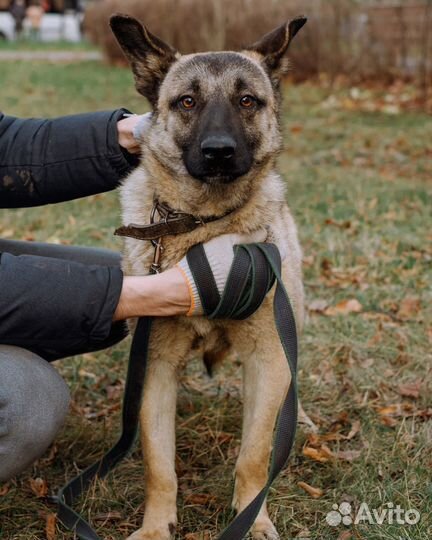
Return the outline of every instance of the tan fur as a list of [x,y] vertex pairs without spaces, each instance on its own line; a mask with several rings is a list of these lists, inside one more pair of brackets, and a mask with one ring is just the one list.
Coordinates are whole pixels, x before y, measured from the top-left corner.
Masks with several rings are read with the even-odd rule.
[[[210,321],[201,317],[161,318],[155,321],[151,337],[149,361],[141,417],[143,453],[145,462],[146,505],[143,526],[129,538],[136,540],[170,540],[176,522],[175,427],[175,407],[178,370],[187,362],[199,336],[204,339],[204,349],[209,358],[219,360],[233,347],[243,363],[244,377],[244,413],[242,445],[237,463],[233,506],[240,511],[252,500],[265,484],[275,422],[280,405],[288,389],[290,378],[288,365],[274,326],[271,292],[262,307],[246,321]],[[171,268],[183,257],[190,247],[224,233],[247,233],[264,228],[286,257],[283,266],[283,278],[294,308],[299,331],[303,323],[303,291],[301,275],[301,253],[295,225],[287,204],[284,183],[274,169],[276,156],[281,144],[277,115],[278,103],[269,80],[255,52],[247,52],[238,55],[251,63],[250,83],[254,90],[265,95],[269,102],[265,113],[261,114],[251,128],[260,132],[262,137],[256,156],[256,162],[249,173],[230,184],[205,184],[189,176],[174,138],[184,127],[170,110],[168,105],[173,92],[180,93],[191,79],[190,56],[182,57],[171,67],[160,88],[156,118],[143,145],[143,157],[140,167],[127,178],[121,190],[122,215],[123,223],[148,223],[154,197],[176,209],[202,216],[221,216],[230,210],[234,210],[224,217],[183,235],[163,238],[162,269]],[[126,238],[124,254],[124,272],[129,275],[146,275],[153,255],[151,243]],[[236,69],[229,67],[220,75],[204,71],[199,75],[208,94],[229,92]],[[251,532],[255,540],[274,540],[279,538],[264,505]]]

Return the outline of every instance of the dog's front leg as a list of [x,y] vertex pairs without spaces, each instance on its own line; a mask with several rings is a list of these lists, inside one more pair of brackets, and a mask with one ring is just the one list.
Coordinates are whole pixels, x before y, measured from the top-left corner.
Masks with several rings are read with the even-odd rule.
[[[287,362],[271,319],[271,312],[268,308],[268,317],[258,317],[251,326],[238,334],[235,346],[243,358],[244,386],[244,411],[242,441],[240,451],[236,466],[236,476],[233,505],[239,513],[255,498],[267,482],[269,461],[272,445],[273,433],[279,409],[289,387],[290,377]],[[264,503],[252,529],[253,540],[278,540],[279,536],[268,515],[266,503]],[[250,347],[251,336],[257,337],[252,351]]]
[[177,326],[172,320],[154,321],[141,413],[141,438],[145,469],[145,487],[146,495],[143,525],[140,529],[130,536],[128,540],[170,540],[174,535],[177,519],[176,505],[177,481],[175,470],[175,423],[177,388],[177,369],[188,347],[185,335],[181,336]]

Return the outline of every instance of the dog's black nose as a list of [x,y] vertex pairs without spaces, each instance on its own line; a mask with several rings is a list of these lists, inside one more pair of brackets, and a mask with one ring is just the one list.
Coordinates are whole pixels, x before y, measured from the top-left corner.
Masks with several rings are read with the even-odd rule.
[[215,160],[227,160],[231,159],[234,155],[237,146],[235,141],[232,137],[224,135],[218,136],[209,136],[204,139],[201,144],[201,148],[203,155],[205,159],[210,161]]

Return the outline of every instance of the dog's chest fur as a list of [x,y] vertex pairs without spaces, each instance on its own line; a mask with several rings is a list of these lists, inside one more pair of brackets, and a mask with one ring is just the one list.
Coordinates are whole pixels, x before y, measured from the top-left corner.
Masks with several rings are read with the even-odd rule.
[[[195,243],[205,242],[218,235],[229,233],[248,233],[261,229],[268,230],[268,241],[274,242],[287,256],[283,264],[291,274],[290,268],[299,269],[301,256],[295,225],[285,201],[285,192],[283,180],[275,172],[271,171],[254,183],[255,187],[238,208],[219,219],[199,227],[192,232],[163,238],[162,270],[173,267]],[[175,179],[153,178],[142,165],[125,180],[121,190],[122,220],[124,225],[149,223],[154,197],[176,209],[187,212],[192,212],[191,208],[196,208],[195,200],[202,199],[199,215],[223,215],[227,211],[217,210],[229,206],[229,200],[223,196],[223,186],[213,192],[204,186],[208,191],[208,202],[198,188],[194,190],[183,190],[183,186]],[[147,275],[153,258],[154,250],[151,242],[125,238],[123,268],[126,275]],[[196,334],[210,338],[213,330],[222,324],[199,317],[183,319],[182,323],[193,327]],[[231,207],[235,207],[235,199]],[[218,196],[221,200],[219,206]]]

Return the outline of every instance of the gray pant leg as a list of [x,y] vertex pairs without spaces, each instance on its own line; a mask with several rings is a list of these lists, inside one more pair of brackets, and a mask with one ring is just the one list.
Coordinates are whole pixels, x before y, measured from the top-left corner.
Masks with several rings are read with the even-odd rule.
[[70,398],[68,387],[54,367],[38,356],[24,349],[11,346],[0,345],[0,481],[5,481],[19,473],[42,455],[48,447],[63,424],[68,410]]

